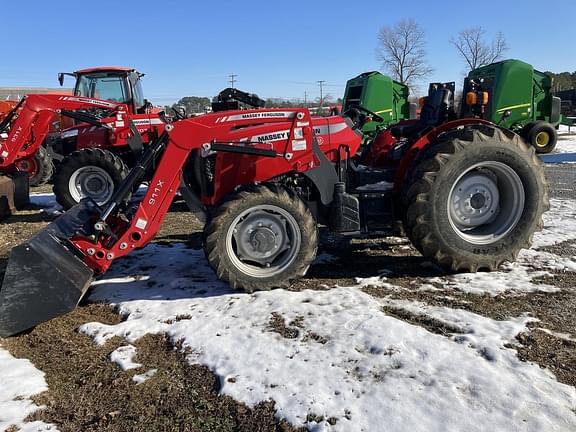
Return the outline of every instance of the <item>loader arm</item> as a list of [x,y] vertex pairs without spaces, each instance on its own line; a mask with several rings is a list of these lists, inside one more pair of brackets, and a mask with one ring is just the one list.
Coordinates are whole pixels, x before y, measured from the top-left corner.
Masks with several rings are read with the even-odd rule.
[[[108,204],[101,208],[92,200],[84,199],[29,240],[12,249],[0,292],[0,337],[12,335],[73,310],[86,292],[95,274],[105,273],[115,260],[147,245],[158,231],[181,183],[183,168],[192,152],[198,151],[206,153],[207,158],[213,153],[236,154],[236,158],[248,160],[248,166],[262,165],[252,181],[267,181],[277,175],[289,172],[299,172],[327,165],[334,171],[329,160],[318,156],[311,150],[316,139],[310,114],[306,109],[272,109],[267,111],[255,110],[226,112],[189,119],[166,125],[161,135],[148,145],[128,175],[118,187]],[[131,192],[136,188],[152,168],[155,173],[145,195],[138,203],[127,202]],[[214,198],[201,197],[204,205],[216,205]]]
[[[118,117],[115,125],[121,128],[128,128],[128,109],[126,105],[95,99],[62,95],[39,95],[33,94],[25,97],[5,118],[9,122],[2,122],[4,135],[0,135],[0,169],[6,169],[13,166],[16,161],[33,155],[42,144],[48,135],[51,123],[60,115],[67,115],[74,116],[74,110],[97,108],[107,110]],[[88,114],[83,114],[84,121],[92,117],[93,124],[98,124],[98,119]]]

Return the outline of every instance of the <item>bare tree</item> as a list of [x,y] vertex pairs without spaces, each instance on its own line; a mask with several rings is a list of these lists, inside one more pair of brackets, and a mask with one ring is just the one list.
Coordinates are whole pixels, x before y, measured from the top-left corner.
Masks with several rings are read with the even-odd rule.
[[382,64],[382,68],[390,73],[393,78],[411,87],[415,86],[415,82],[429,75],[433,70],[428,64],[426,59],[425,40],[424,32],[416,22],[412,19],[404,19],[392,26],[385,26],[381,28],[378,35],[379,43],[377,50],[377,56]]
[[471,70],[484,65],[492,63],[502,58],[504,52],[509,49],[504,36],[500,31],[490,43],[485,41],[486,31],[481,27],[472,27],[459,32],[456,38],[452,37],[449,42],[456,47],[458,52],[463,58]]

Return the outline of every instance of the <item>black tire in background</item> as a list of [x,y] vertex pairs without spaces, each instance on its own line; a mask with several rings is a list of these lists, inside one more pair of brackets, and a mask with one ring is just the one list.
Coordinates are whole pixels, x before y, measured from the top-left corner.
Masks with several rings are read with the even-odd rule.
[[91,197],[100,205],[105,204],[111,197],[115,189],[128,174],[128,169],[120,158],[109,151],[100,149],[84,149],[76,151],[65,157],[57,167],[54,177],[54,185],[53,190],[57,201],[64,209],[68,209],[76,204],[84,197]]
[[54,167],[52,159],[47,150],[42,145],[34,155],[26,159],[22,160],[16,162],[16,165],[19,170],[28,172],[29,176],[29,182],[30,186],[37,186],[42,185],[50,181],[54,171]]
[[537,121],[526,126],[521,134],[528,143],[534,147],[537,153],[543,154],[552,152],[556,146],[558,138],[557,131],[550,123],[543,121]]
[[549,208],[547,187],[543,167],[533,148],[526,145],[518,135],[497,128],[477,125],[450,134],[448,139],[430,147],[429,153],[413,170],[414,175],[410,175],[406,199],[405,229],[410,240],[421,253],[443,267],[453,271],[495,270],[505,261],[514,261],[521,248],[529,248],[534,232],[542,228],[542,214]]
[[317,250],[318,238],[316,221],[307,206],[293,191],[280,186],[269,184],[261,184],[247,187],[233,194],[215,210],[204,231],[204,248],[207,259],[219,278],[227,282],[234,288],[251,292],[289,286],[291,280],[304,275],[315,258]]

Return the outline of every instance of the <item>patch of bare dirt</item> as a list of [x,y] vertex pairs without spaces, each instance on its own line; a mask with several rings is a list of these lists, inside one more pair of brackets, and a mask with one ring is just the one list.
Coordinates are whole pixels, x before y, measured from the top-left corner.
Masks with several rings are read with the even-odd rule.
[[[28,420],[40,420],[54,424],[62,431],[119,431],[137,430],[218,432],[223,431],[293,431],[298,430],[285,422],[276,420],[273,402],[262,403],[252,409],[218,393],[220,382],[205,366],[189,365],[182,350],[176,348],[162,335],[148,335],[136,341],[137,354],[134,360],[144,366],[135,370],[123,371],[109,360],[109,353],[127,343],[120,338],[114,338],[102,346],[96,345],[91,338],[76,331],[77,327],[87,322],[96,321],[112,324],[120,321],[119,315],[109,306],[93,304],[79,308],[70,314],[40,325],[29,334],[3,340],[2,344],[15,356],[29,359],[44,373],[50,390],[34,398],[37,404],[47,406],[44,410],[36,412]],[[131,378],[136,374],[141,374],[152,369],[157,369],[156,374],[141,384],[136,384]]]

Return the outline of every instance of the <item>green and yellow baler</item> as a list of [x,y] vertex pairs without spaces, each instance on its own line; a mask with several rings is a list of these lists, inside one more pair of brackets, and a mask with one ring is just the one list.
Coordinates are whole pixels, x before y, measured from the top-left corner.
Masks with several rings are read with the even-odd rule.
[[[550,153],[556,145],[557,139],[557,129],[561,121],[561,102],[559,98],[552,95],[552,78],[542,72],[535,70],[530,64],[517,60],[505,60],[472,70],[465,79],[461,117],[476,115],[512,130],[518,133],[540,153]],[[481,93],[487,93],[488,100],[481,113],[474,111],[479,105],[475,96]]]
[[353,106],[360,106],[381,116],[384,120],[381,122],[369,121],[363,126],[362,131],[368,136],[372,136],[376,131],[390,126],[402,120],[416,118],[416,104],[409,102],[408,98],[409,94],[409,90],[407,86],[390,78],[378,72],[377,71],[363,73],[347,81],[342,108],[344,113]]

